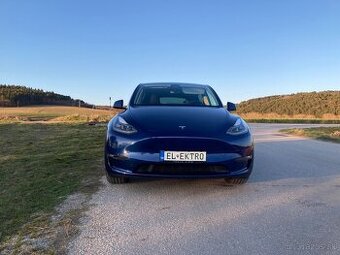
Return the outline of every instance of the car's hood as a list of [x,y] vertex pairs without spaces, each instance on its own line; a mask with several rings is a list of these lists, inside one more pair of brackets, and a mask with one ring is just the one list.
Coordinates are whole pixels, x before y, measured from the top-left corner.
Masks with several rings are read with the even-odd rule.
[[208,136],[210,137],[223,135],[235,122],[237,118],[223,108],[207,107],[173,106],[141,106],[137,107],[129,107],[128,110],[122,113],[122,117],[136,128],[144,132],[159,136]]

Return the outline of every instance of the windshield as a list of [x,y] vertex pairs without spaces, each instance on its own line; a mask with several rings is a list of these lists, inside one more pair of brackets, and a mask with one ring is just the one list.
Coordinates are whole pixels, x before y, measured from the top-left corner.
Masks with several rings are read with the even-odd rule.
[[220,107],[222,106],[219,99],[214,91],[208,87],[189,85],[182,86],[177,84],[175,85],[162,85],[142,86],[137,92],[134,97],[132,101],[132,105],[138,106],[159,105],[167,105],[190,106]]

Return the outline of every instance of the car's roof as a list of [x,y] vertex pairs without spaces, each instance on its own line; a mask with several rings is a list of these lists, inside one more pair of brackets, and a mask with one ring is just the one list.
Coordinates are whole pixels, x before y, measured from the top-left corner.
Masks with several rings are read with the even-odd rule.
[[142,83],[138,85],[142,86],[146,86],[144,87],[153,86],[168,86],[175,85],[184,86],[182,87],[188,86],[193,87],[191,86],[200,87],[207,87],[210,85],[202,84],[189,83],[175,82],[154,82],[150,83]]

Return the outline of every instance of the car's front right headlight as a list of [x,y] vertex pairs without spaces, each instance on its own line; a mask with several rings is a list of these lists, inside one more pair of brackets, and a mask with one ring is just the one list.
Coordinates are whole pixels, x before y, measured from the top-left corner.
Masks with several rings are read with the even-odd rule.
[[232,135],[239,135],[247,133],[249,130],[249,128],[247,124],[240,118],[238,118],[232,127],[231,127],[227,130],[227,134]]
[[132,134],[137,132],[137,130],[131,125],[125,121],[122,117],[118,116],[114,123],[113,124],[113,129],[118,132],[126,134]]

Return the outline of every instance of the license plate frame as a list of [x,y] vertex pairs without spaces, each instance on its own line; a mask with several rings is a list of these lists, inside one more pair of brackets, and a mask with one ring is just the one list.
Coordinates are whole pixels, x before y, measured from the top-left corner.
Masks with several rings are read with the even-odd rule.
[[195,162],[206,162],[207,160],[207,152],[205,151],[169,151],[161,150],[160,153],[160,161],[167,162],[188,162],[186,163]]

